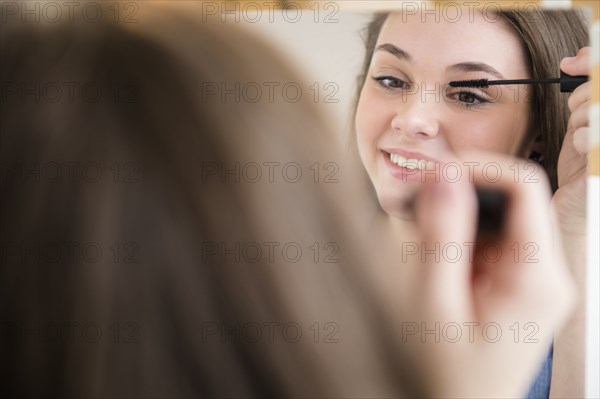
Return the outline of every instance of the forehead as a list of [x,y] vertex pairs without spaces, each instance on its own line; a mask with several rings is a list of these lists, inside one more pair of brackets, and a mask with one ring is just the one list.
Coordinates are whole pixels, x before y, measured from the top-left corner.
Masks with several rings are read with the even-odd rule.
[[416,64],[445,67],[454,64],[464,62],[482,62],[492,65],[508,78],[512,78],[515,74],[522,75],[527,74],[526,60],[519,36],[509,24],[498,15],[489,13],[485,14],[480,10],[472,10],[464,9],[459,19],[454,15],[445,15],[439,11],[424,13],[391,13],[386,20],[380,33],[377,44],[390,43],[395,45],[408,53]]

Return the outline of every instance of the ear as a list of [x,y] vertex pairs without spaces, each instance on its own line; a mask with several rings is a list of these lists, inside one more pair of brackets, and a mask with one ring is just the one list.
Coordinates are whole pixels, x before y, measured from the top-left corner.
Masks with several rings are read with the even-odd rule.
[[527,158],[535,162],[540,162],[544,160],[545,146],[541,139],[540,134],[525,148],[524,154]]

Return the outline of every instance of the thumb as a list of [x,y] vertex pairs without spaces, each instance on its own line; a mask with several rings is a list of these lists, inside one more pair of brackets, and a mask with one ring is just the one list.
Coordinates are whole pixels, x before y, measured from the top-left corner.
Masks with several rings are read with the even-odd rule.
[[568,74],[573,76],[588,75],[590,70],[590,59],[591,47],[582,47],[578,52],[576,56],[572,57],[567,57],[562,59],[560,65],[560,69],[564,72]]
[[430,300],[443,317],[461,317],[462,313],[469,310],[469,304],[471,273],[471,243],[475,241],[477,208],[474,186],[468,182],[464,170],[460,169],[463,177],[457,181],[448,181],[438,175],[435,179],[429,179],[417,199],[416,208],[417,224],[422,239],[421,246],[421,259],[420,278],[426,303]]

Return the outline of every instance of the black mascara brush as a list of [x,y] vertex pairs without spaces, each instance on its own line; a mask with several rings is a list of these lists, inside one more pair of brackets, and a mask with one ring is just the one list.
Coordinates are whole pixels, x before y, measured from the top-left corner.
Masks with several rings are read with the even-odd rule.
[[584,83],[588,80],[588,76],[573,76],[566,74],[561,71],[561,78],[530,79],[502,80],[493,80],[483,79],[475,80],[453,81],[449,82],[449,87],[464,87],[481,88],[496,85],[527,84],[537,84],[560,83],[560,92],[572,92],[580,85]]

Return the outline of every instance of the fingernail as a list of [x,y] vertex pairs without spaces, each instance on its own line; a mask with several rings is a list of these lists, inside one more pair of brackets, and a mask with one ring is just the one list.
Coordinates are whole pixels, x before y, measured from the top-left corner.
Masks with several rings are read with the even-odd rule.
[[563,64],[569,64],[573,63],[576,59],[576,57],[565,57],[562,61]]

